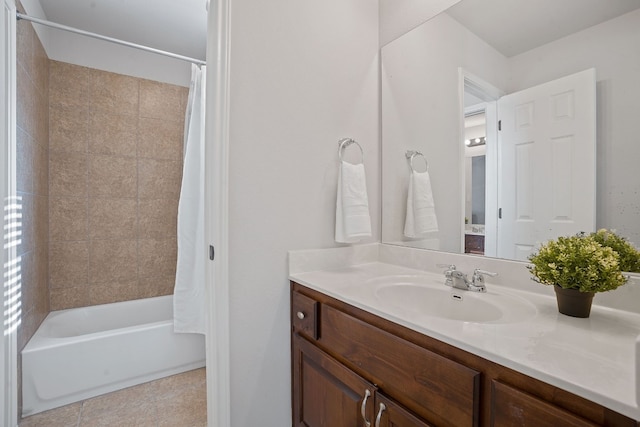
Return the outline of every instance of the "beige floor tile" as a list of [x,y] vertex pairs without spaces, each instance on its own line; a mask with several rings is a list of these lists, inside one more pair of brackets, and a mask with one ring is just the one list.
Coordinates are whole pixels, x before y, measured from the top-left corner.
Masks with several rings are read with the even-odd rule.
[[27,417],[20,421],[19,427],[76,427],[78,424],[79,416],[81,408],[81,401],[73,404],[68,405],[48,411],[43,412],[29,417]]
[[200,387],[185,387],[187,388],[178,389],[174,394],[164,398],[157,398],[158,427],[178,427],[205,426],[207,421],[206,406],[206,393],[203,393]]
[[26,418],[20,423],[20,427],[192,427],[207,427],[206,402],[206,370],[201,368],[107,394],[52,410]]

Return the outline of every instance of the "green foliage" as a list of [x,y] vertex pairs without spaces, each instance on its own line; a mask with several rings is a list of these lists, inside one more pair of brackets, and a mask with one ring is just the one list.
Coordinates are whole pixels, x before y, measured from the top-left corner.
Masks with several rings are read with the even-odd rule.
[[605,229],[601,229],[596,232],[590,234],[599,243],[603,246],[609,247],[619,254],[619,262],[621,271],[626,272],[640,272],[640,252],[624,238],[611,231]]
[[528,268],[536,281],[546,285],[557,285],[566,289],[577,289],[583,292],[599,292],[612,290],[626,283],[627,279],[621,272],[619,254],[610,247],[601,245],[593,235],[580,234],[572,237],[562,237],[548,242],[540,248],[538,252],[533,254],[529,258],[531,264]]

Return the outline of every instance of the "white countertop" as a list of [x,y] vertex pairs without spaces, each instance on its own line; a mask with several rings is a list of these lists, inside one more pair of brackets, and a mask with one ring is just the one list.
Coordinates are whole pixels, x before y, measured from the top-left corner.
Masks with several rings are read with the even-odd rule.
[[637,371],[636,347],[640,348],[640,314],[594,305],[588,319],[573,318],[558,313],[554,297],[496,285],[487,280],[487,293],[479,296],[489,298],[496,293],[511,295],[525,299],[536,308],[527,318],[515,323],[486,322],[480,323],[449,320],[399,309],[369,293],[363,285],[372,279],[387,276],[419,276],[426,281],[443,281],[443,275],[381,262],[370,262],[352,266],[307,272],[295,272],[290,275],[291,280],[399,324],[593,401],[636,420],[640,420],[637,385],[639,375]]

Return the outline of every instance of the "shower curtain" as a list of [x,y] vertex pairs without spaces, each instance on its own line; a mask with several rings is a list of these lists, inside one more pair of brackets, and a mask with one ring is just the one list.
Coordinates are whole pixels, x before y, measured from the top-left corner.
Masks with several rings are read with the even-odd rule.
[[204,232],[204,129],[205,83],[206,67],[192,66],[192,74],[185,122],[183,175],[178,209],[177,242],[178,246],[176,275],[173,302],[174,306],[174,331],[181,333],[198,333],[205,334],[206,315],[205,306],[205,260],[206,254]]

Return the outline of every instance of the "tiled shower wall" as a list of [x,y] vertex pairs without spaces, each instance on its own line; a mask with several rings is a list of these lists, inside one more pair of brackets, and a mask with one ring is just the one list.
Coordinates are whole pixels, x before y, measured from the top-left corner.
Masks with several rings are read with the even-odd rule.
[[19,351],[26,344],[49,311],[49,302],[47,286],[48,248],[48,144],[49,124],[48,120],[49,60],[31,24],[25,21],[18,21],[17,27],[17,139],[16,143],[17,193],[22,202],[22,230],[21,243],[18,247],[18,255],[21,259],[22,321],[17,333]]
[[173,290],[177,249],[176,238],[176,220],[182,170],[184,116],[188,93],[187,88],[92,69],[50,60],[49,71],[49,276],[50,308],[54,310],[170,294]]

